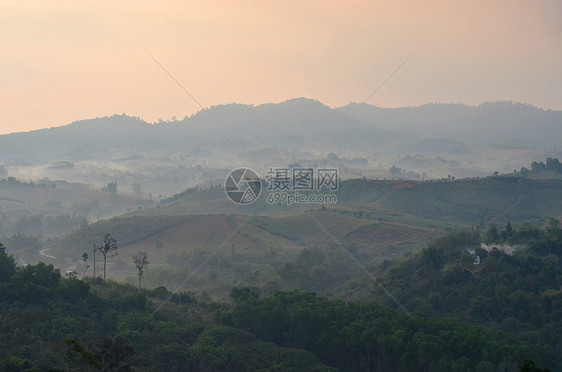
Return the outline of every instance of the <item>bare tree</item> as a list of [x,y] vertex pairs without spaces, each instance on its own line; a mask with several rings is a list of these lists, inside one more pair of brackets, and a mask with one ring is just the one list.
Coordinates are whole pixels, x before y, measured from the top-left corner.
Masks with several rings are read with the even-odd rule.
[[138,271],[138,286],[140,290],[141,288],[141,281],[144,275],[144,268],[149,264],[147,252],[142,251],[133,255],[133,260]]
[[93,273],[95,279],[96,277],[96,254],[100,248],[93,244],[92,253],[93,251]]
[[107,257],[112,258],[117,256],[118,254],[117,250],[118,248],[117,244],[117,240],[108,233],[105,233],[104,243],[99,249],[102,254],[104,258],[104,287],[106,283],[106,271]]
[[95,279],[96,277],[96,255],[97,253],[100,249],[100,247],[95,244],[93,244],[92,253],[93,251],[93,273]]
[[87,265],[87,263],[89,256],[87,252],[84,252],[82,255],[83,265],[83,278],[85,278],[86,273],[87,269],[91,266]]

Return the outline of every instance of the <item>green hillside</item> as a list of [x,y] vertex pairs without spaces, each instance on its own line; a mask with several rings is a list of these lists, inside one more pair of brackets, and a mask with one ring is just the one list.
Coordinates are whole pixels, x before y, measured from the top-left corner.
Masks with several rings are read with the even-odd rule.
[[[562,210],[562,180],[552,179],[536,179],[510,175],[503,176],[455,180],[412,181],[355,179],[340,182],[339,190],[335,193],[339,202],[334,206],[325,206],[330,210],[351,210],[355,213],[363,210],[365,218],[367,213],[380,220],[400,222],[396,217],[409,218],[416,217],[426,222],[435,221],[443,227],[459,224],[467,225],[494,222],[504,223],[508,221],[515,223],[527,221],[545,221],[551,216],[560,214]],[[134,213],[139,214],[186,214],[215,213],[255,214],[280,215],[299,214],[308,209],[318,209],[320,206],[285,206],[269,205],[265,202],[266,194],[249,206],[238,206],[228,200],[220,186],[209,190],[194,190],[180,194],[168,200],[168,204],[157,209],[145,209]]]
[[416,216],[424,219],[471,224],[498,222],[504,223],[508,221],[519,223],[526,221],[546,221],[550,216],[559,215],[562,210],[562,180],[542,180],[517,177],[500,177],[475,179],[448,180],[417,182],[411,181],[379,181],[351,180],[343,183],[338,195],[338,201],[353,203],[357,201],[366,205],[365,209],[384,210],[397,214]]

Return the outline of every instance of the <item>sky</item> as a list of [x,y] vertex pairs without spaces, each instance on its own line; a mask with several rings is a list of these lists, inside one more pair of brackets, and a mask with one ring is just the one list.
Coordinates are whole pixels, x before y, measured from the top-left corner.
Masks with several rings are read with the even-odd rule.
[[65,125],[78,120],[124,113],[151,122],[188,116],[202,109],[162,69],[150,56],[154,57],[203,107],[232,103],[259,104],[301,97],[313,98],[331,107],[340,107],[352,102],[363,102],[387,79],[392,76],[367,102],[380,107],[416,106],[428,103],[460,103],[472,105],[501,100],[527,103],[546,109],[562,110],[562,2],[555,0],[488,0],[308,1],[296,0],[182,1],[60,1],[0,0],[0,134]]

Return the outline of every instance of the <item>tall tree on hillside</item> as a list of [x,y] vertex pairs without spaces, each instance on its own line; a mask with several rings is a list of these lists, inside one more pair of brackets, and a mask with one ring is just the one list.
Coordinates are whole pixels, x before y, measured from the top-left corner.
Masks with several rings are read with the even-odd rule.
[[83,265],[83,278],[85,278],[85,276],[86,272],[89,267],[89,265],[87,265],[87,261],[89,257],[88,253],[86,252],[85,251],[82,255]]
[[117,256],[118,254],[117,250],[118,248],[117,244],[117,240],[108,233],[105,233],[104,243],[99,249],[102,254],[104,258],[104,287],[106,283],[106,271],[107,257],[112,258]]
[[96,277],[96,254],[99,250],[101,248],[95,245],[97,244],[93,244],[93,250],[92,248],[93,256],[93,273],[95,279]]
[[133,255],[133,260],[138,271],[138,288],[141,289],[141,281],[144,275],[144,268],[149,264],[148,257],[147,253],[142,251]]

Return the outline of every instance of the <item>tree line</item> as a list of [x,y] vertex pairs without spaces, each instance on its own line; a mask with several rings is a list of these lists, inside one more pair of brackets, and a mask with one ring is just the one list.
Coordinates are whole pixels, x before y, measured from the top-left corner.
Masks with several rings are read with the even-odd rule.
[[[546,160],[546,163],[542,161],[538,162],[535,161],[531,163],[531,172],[538,173],[544,171],[553,171],[558,173],[562,173],[562,165],[558,158],[552,158],[548,157]],[[521,175],[525,176],[529,174],[529,169],[523,166],[520,171]]]

